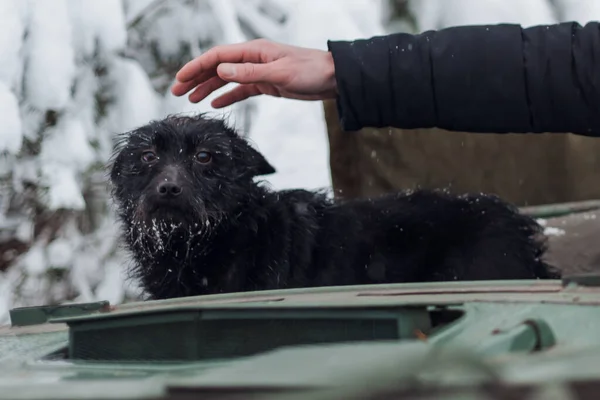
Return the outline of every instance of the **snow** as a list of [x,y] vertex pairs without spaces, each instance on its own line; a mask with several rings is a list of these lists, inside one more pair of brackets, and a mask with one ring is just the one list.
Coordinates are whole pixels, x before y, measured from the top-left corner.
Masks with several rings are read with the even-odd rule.
[[[12,166],[14,163],[14,157],[6,154],[2,154],[4,155],[0,155],[0,180],[5,179],[10,176],[12,170]],[[2,206],[4,202],[8,202],[8,195],[3,195],[5,196],[0,195],[0,222],[3,218],[2,213],[6,210]]]
[[85,201],[81,192],[81,188],[76,175],[76,171],[68,167],[57,162],[45,164],[40,177],[40,184],[48,189],[45,196],[46,204],[49,210],[69,209],[76,210],[81,210],[85,209]]
[[46,261],[44,247],[44,243],[38,243],[30,249],[26,256],[21,259],[21,265],[25,272],[30,275],[39,275],[46,271]]
[[73,30],[77,34],[73,35],[74,45],[79,56],[91,56],[96,48],[96,39],[100,47],[103,51],[111,52],[124,48],[127,38],[127,34],[125,26],[125,14],[121,0],[68,0],[70,20]]
[[154,19],[152,30],[146,40],[156,42],[158,51],[164,58],[176,57],[180,51],[181,45],[186,44],[192,48],[198,50],[198,42],[203,42],[215,36],[222,36],[222,32],[217,21],[212,15],[207,13],[211,9],[203,2],[198,4],[194,7],[187,7],[179,3],[169,2],[168,14],[163,18]]
[[83,210],[85,206],[78,177],[78,173],[85,171],[95,159],[93,150],[86,136],[85,130],[81,122],[75,117],[67,115],[61,119],[57,126],[49,129],[47,138],[43,141],[39,158],[41,173],[41,182],[47,187],[48,205],[51,210],[66,209]]
[[17,79],[19,75],[19,71],[22,67],[22,63],[20,54],[22,43],[23,27],[20,10],[14,1],[0,1],[0,60],[2,60],[2,66],[0,69],[0,83],[3,83],[10,88],[17,85]]
[[[294,45],[327,50],[327,40],[352,40],[357,38],[374,36],[384,33],[384,28],[380,20],[379,11],[370,0],[344,0],[345,7],[341,7],[340,3],[335,1],[328,2],[311,0],[307,2],[303,0],[288,0],[289,20],[286,28],[290,37],[288,42]],[[318,29],[305,29],[308,25],[320,27]],[[335,24],[330,23],[335,20]]]
[[224,43],[237,43],[245,41],[245,36],[242,32],[237,15],[236,11],[233,5],[233,0],[209,0],[209,3],[215,14],[217,19],[220,23],[224,32]]
[[[346,35],[345,40],[353,40],[359,37],[370,37],[384,33],[384,28],[383,24],[384,18],[383,13],[385,9],[382,1],[380,0],[378,4],[371,0],[349,0],[343,4],[349,15],[360,31],[362,35],[353,37],[349,36],[352,31],[339,29],[336,27],[335,32],[331,32],[333,38],[335,39],[337,34]],[[332,6],[329,12],[333,12]]]
[[58,238],[53,241],[48,245],[46,250],[47,252],[48,264],[54,268],[67,268],[70,266],[73,256],[73,248],[71,241],[65,238]]
[[10,323],[10,320],[8,311],[12,306],[10,300],[10,296],[8,296],[12,289],[10,280],[3,276],[0,276],[0,291],[3,295],[0,298],[0,326]]
[[576,21],[583,25],[591,21],[598,21],[600,18],[600,2],[587,0],[554,0],[559,16],[562,21]]
[[84,127],[80,120],[72,116],[65,116],[60,121],[57,126],[49,130],[47,138],[43,141],[39,159],[43,167],[48,163],[61,164],[78,171],[83,171],[96,159],[92,148],[87,138],[86,132]]
[[19,224],[15,234],[15,238],[21,241],[26,243],[30,241],[33,237],[34,231],[34,226],[32,222],[28,220],[24,220],[26,221],[23,221]]
[[14,186],[15,190],[22,191],[22,183],[36,183],[38,176],[38,163],[36,159],[32,157],[27,158],[22,158],[19,162],[14,164],[13,171],[13,178],[12,183]]
[[524,27],[542,24],[551,24],[557,22],[554,12],[550,3],[546,0],[488,0],[484,1],[476,0],[419,0],[410,2],[410,6],[416,15],[416,20],[420,31],[443,28],[453,26],[479,24],[514,23],[523,25]]
[[95,94],[100,86],[92,68],[85,66],[80,68],[76,80],[76,84],[72,102],[68,109],[67,115],[69,120],[74,121],[77,125],[77,129],[82,131],[81,139],[93,140],[98,138],[97,126],[94,121],[96,113],[96,101]]
[[119,59],[114,61],[112,76],[117,90],[115,94],[116,101],[111,112],[111,127],[114,132],[124,132],[135,128],[155,118],[159,115],[161,105],[161,101],[158,95],[154,89],[146,73],[137,61],[129,59]]
[[75,74],[74,50],[72,44],[72,33],[66,0],[31,0],[31,24],[28,32],[27,47],[27,61],[25,85],[26,97],[31,104],[39,109],[46,109],[55,110],[64,108],[70,99],[71,87]]
[[0,109],[2,113],[2,123],[0,123],[0,153],[7,152],[13,154],[18,153],[21,147],[23,139],[23,134],[19,107],[17,98],[14,95],[9,89],[7,85],[0,81]]
[[562,229],[555,227],[546,227],[544,230],[544,234],[548,236],[563,236],[566,232]]
[[92,302],[96,300],[92,289],[92,283],[95,279],[94,272],[102,270],[99,260],[94,257],[86,257],[86,255],[80,253],[76,255],[73,264],[71,278],[80,295],[76,300],[78,302]]
[[24,138],[33,141],[38,140],[40,127],[43,123],[44,119],[44,113],[42,110],[38,110],[25,99],[21,99],[21,115],[22,133]]
[[250,138],[256,147],[277,170],[275,174],[259,178],[269,183],[274,189],[297,188],[318,189],[330,186],[328,162],[327,134],[322,122],[323,118],[322,104],[318,102],[305,102],[264,96],[257,100],[258,111],[252,123]]
[[85,0],[85,4],[89,7],[88,12],[94,16],[95,25],[95,31],[98,38],[101,49],[108,52],[112,52],[120,50],[125,47],[127,39],[127,33],[125,23],[125,15],[122,2],[121,0]]
[[[245,25],[250,27],[252,31],[256,33],[258,37],[269,38],[275,38],[279,41],[283,42],[287,41],[287,31],[276,21],[271,18],[257,6],[257,1],[241,0],[236,0],[234,3],[237,11],[238,17]],[[278,6],[276,12],[279,14],[286,14],[285,5],[280,2],[275,4],[269,3],[270,7]]]
[[[73,36],[73,44],[77,54],[80,57],[88,57],[93,54],[95,47],[96,34],[95,27],[95,16],[89,12],[86,7],[87,3],[80,0],[68,0],[68,8],[70,21],[73,32],[77,32],[77,34]],[[87,0],[93,2],[96,0]]]
[[547,226],[547,220],[545,219],[539,218],[541,219],[536,219],[536,221],[539,225],[543,227]]
[[109,301],[112,304],[117,304],[121,302],[125,294],[125,288],[123,283],[127,278],[123,270],[123,263],[119,260],[114,260],[114,259],[105,263],[105,276],[96,290],[96,298]]
[[129,23],[135,19],[138,15],[152,3],[156,0],[124,0],[123,5],[124,3],[125,15],[127,23]]

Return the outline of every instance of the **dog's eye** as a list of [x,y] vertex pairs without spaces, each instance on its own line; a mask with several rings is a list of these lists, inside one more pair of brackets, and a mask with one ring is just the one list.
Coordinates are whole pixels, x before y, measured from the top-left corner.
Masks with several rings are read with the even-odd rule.
[[212,157],[211,153],[205,151],[201,151],[196,154],[195,158],[198,163],[205,164],[209,163],[212,159]]
[[143,162],[147,163],[151,163],[157,160],[158,158],[156,154],[152,151],[145,151],[144,153],[143,151],[141,158]]

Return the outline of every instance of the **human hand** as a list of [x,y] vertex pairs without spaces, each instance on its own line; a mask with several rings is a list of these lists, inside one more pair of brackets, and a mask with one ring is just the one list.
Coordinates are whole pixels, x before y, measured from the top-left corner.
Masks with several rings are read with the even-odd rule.
[[242,43],[216,46],[183,66],[176,75],[176,81],[171,90],[175,96],[181,96],[194,89],[188,98],[191,102],[196,103],[207,97],[211,93],[231,82],[241,84],[233,89],[214,99],[210,104],[216,108],[225,107],[253,96],[264,94],[279,97],[303,100],[322,100],[336,97],[337,92],[333,59],[330,52],[281,44],[262,39]]

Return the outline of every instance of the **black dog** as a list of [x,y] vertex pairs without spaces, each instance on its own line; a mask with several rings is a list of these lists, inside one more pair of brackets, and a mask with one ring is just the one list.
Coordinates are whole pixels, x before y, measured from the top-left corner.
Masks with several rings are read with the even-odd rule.
[[111,175],[114,196],[124,228],[124,241],[134,258],[133,272],[151,298],[158,299],[204,294],[298,287],[427,281],[559,278],[558,274],[541,260],[544,250],[543,242],[539,241],[540,226],[494,196],[480,195],[456,197],[439,191],[422,191],[384,196],[378,199],[335,203],[322,194],[302,190],[272,191],[254,182],[254,177],[276,172],[266,159],[221,121],[200,116],[194,117],[171,117],[151,123],[125,135],[116,150]]

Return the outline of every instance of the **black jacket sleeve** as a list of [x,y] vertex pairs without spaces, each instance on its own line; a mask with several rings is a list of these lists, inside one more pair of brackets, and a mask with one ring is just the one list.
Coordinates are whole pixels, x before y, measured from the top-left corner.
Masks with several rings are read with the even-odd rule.
[[524,29],[517,25],[464,26],[412,35],[403,33],[350,42],[329,40],[328,45],[334,60],[338,90],[338,108],[342,125],[345,130],[357,130],[363,127],[429,128],[434,127],[457,131],[491,133],[520,133],[569,132],[578,134],[600,136],[600,24],[591,22],[583,27],[575,22],[546,26],[538,26]]

